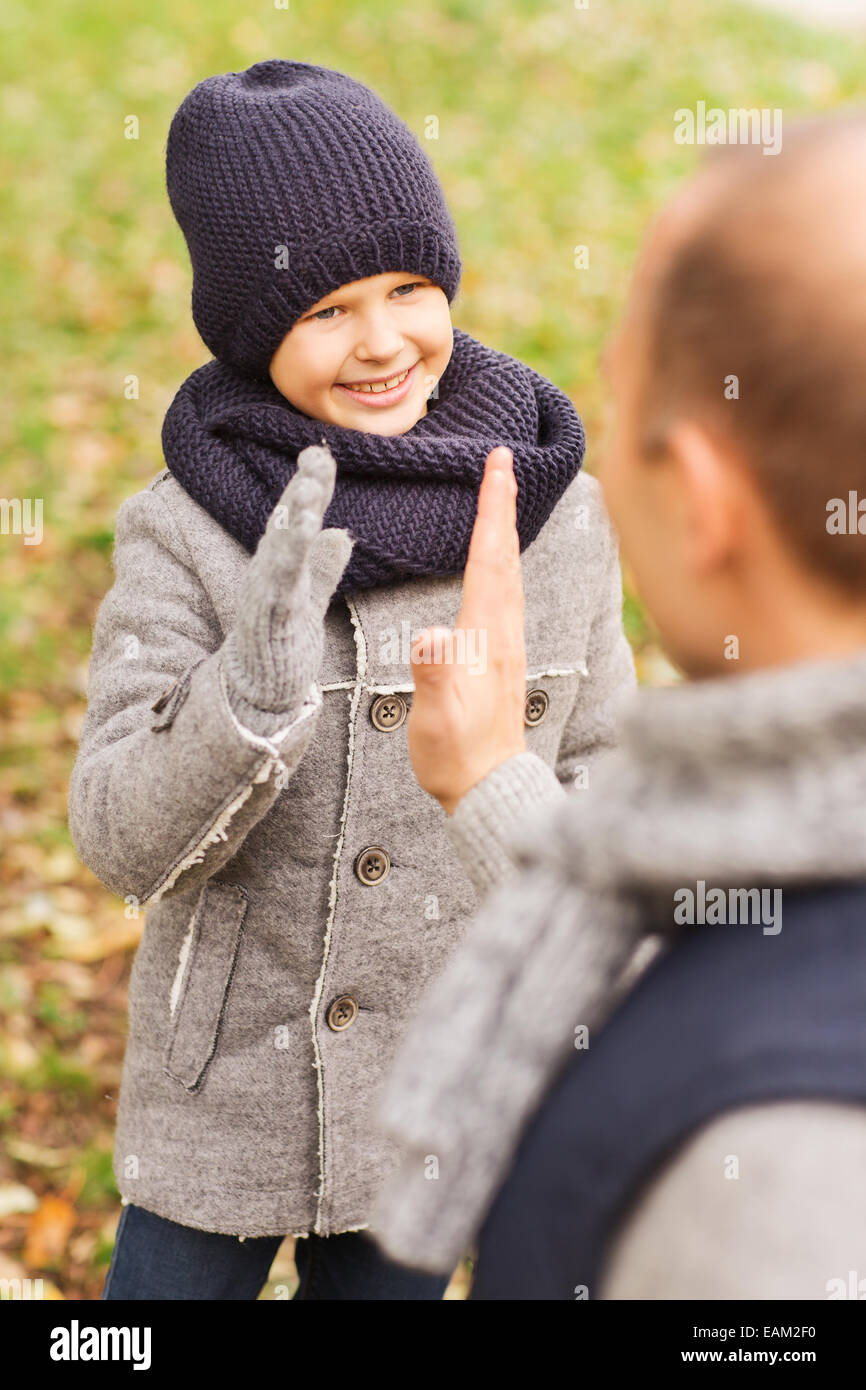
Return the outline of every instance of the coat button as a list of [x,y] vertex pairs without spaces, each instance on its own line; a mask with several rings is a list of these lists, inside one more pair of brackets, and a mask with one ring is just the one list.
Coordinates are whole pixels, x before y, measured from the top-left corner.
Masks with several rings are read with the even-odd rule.
[[349,1027],[358,1016],[359,1008],[357,1001],[353,996],[346,995],[340,997],[333,1001],[327,1012],[327,1022],[332,1031],[341,1031]]
[[537,725],[545,718],[549,704],[549,698],[547,692],[541,688],[536,688],[527,693],[525,704],[525,724],[529,726]]
[[370,717],[375,727],[380,730],[385,731],[396,729],[404,722],[407,712],[407,703],[399,694],[379,695],[374,701],[370,710]]
[[390,857],[382,847],[372,846],[361,851],[356,858],[354,865],[355,873],[362,882],[368,885],[379,883],[387,877],[390,870]]

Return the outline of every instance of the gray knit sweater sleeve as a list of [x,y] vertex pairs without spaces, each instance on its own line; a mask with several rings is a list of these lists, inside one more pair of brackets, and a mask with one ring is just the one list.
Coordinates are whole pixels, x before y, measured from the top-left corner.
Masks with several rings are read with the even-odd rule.
[[536,753],[525,751],[501,763],[471,788],[458,802],[446,825],[450,841],[479,898],[485,896],[489,889],[515,872],[513,853],[515,838],[519,841],[527,819],[540,808],[565,799],[567,794],[553,770]]

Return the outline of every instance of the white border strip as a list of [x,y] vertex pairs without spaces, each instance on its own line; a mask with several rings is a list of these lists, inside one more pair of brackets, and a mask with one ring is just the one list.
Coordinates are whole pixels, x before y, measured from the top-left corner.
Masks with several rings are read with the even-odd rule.
[[[589,672],[585,663],[567,668],[552,668],[527,673],[526,680],[534,680],[546,677],[566,676],[576,674],[587,676]],[[370,693],[390,694],[404,691],[411,692],[415,690],[414,682],[403,684],[371,684],[367,682],[360,682],[361,688]],[[346,680],[323,684],[319,687],[321,691],[349,690],[354,688],[360,683],[356,680]]]
[[317,1034],[317,1015],[322,995],[329,955],[331,934],[336,909],[337,879],[348,811],[353,763],[355,718],[362,691],[365,687],[361,678],[366,672],[367,659],[366,644],[357,611],[351,599],[344,594],[352,621],[357,654],[358,680],[320,689],[354,687],[349,713],[347,767],[346,783],[338,838],[334,853],[329,900],[329,912],[323,940],[324,946],[321,967],[309,1011],[314,1055],[314,1064],[317,1074],[318,1105],[317,1109],[318,1131],[319,1188],[316,1194],[317,1204],[313,1233],[321,1234],[320,1224],[325,1185],[324,1148],[324,1097],[322,1063]]

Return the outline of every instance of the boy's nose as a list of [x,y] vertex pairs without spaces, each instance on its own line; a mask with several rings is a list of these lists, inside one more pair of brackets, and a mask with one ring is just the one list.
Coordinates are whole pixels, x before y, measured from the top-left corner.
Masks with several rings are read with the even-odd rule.
[[355,357],[360,361],[374,360],[378,362],[387,362],[398,358],[403,348],[403,338],[387,311],[366,316],[359,328],[359,333],[355,349]]

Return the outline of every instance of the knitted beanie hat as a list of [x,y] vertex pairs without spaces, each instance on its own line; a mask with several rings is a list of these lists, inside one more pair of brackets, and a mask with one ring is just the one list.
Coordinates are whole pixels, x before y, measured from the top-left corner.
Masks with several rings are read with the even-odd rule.
[[200,336],[216,358],[250,376],[267,379],[270,359],[296,320],[321,298],[351,281],[386,272],[404,271],[429,277],[453,300],[462,272],[455,229],[430,160],[407,125],[369,88],[344,73],[301,62],[272,59],[200,82],[184,99],[171,121],[166,150],[166,181],[170,203],[187,242],[193,269],[192,314]]

